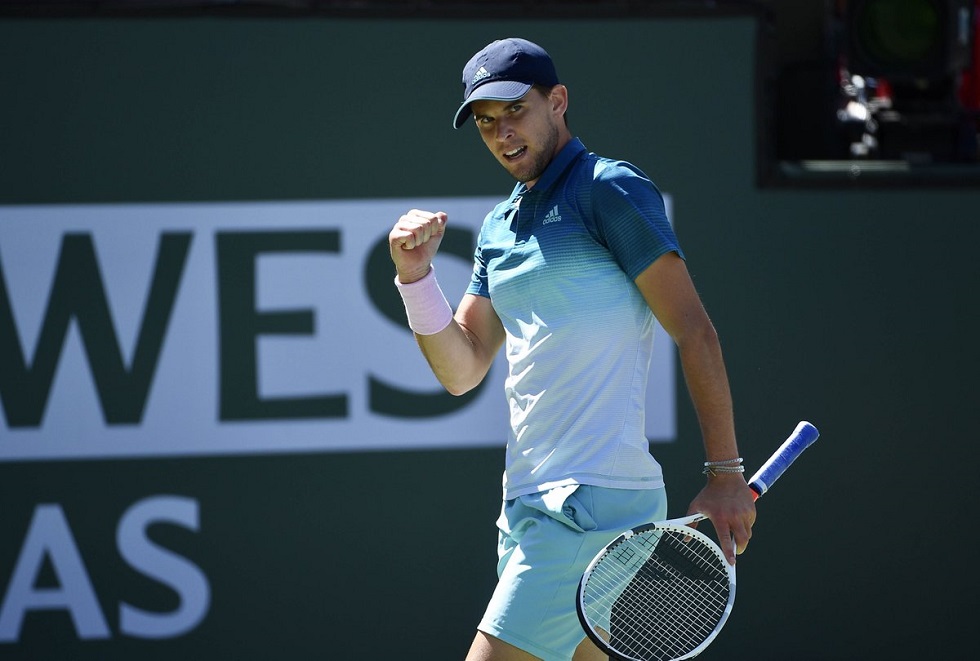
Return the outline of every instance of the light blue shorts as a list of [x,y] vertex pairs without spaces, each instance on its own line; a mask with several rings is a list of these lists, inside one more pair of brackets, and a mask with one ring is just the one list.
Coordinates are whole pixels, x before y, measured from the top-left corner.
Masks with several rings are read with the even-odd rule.
[[629,490],[572,485],[505,501],[498,522],[498,583],[478,629],[547,661],[570,660],[585,634],[577,617],[575,603],[578,584],[587,565],[605,544],[627,529],[665,518],[667,507],[665,489]]

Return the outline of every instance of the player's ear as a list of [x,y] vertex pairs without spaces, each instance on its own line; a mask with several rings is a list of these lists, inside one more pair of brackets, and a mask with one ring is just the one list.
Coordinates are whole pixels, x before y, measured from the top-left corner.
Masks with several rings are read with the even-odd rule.
[[552,105],[553,112],[559,116],[564,115],[567,110],[568,104],[568,90],[563,84],[558,84],[550,89],[549,99]]

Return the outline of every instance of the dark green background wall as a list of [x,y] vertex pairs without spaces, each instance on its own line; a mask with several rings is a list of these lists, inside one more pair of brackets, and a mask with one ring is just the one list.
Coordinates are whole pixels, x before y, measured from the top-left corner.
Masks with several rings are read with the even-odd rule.
[[[570,123],[591,150],[634,161],[673,197],[677,227],[697,285],[723,339],[734,394],[741,445],[749,466],[758,465],[801,418],[816,423],[823,438],[763,502],[751,548],[739,561],[739,598],[729,625],[702,658],[841,659],[942,657],[959,649],[976,616],[972,545],[949,557],[945,545],[971,533],[977,481],[975,304],[979,285],[980,191],[965,189],[759,189],[755,184],[754,20],[750,18],[635,19],[621,20],[116,19],[0,20],[0,204],[506,195],[512,185],[469,127],[456,133],[449,125],[460,94],[457,72],[472,52],[496,37],[521,34],[547,46],[571,92]],[[0,464],[0,587],[7,579],[35,504],[62,503],[114,634],[110,641],[78,642],[66,613],[28,615],[19,645],[0,645],[0,657],[15,659],[363,659],[462,658],[492,585],[501,450]],[[153,642],[118,635],[118,603],[140,593],[143,607],[173,608],[173,595],[129,570],[117,555],[112,533],[122,511],[138,498],[155,493],[186,493],[201,502],[201,533],[168,537],[167,545],[197,560],[211,581],[213,603],[206,621],[185,637]],[[679,443],[654,448],[667,470],[673,514],[681,515],[700,484],[698,424],[685,397],[679,399]]]

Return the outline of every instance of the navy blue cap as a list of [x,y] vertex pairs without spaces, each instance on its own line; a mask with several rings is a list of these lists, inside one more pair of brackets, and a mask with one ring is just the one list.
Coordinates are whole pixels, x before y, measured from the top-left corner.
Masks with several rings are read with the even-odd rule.
[[546,50],[531,42],[520,38],[509,38],[492,42],[472,57],[463,69],[464,100],[455,115],[453,125],[458,129],[471,114],[470,103],[479,100],[511,101],[522,98],[534,84],[551,87],[559,83],[554,65]]

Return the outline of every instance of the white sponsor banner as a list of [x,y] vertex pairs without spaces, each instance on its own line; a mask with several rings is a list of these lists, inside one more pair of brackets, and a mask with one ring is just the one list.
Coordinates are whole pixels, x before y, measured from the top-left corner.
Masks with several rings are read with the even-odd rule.
[[[377,259],[393,222],[409,208],[445,210],[466,248],[437,256],[438,277],[451,303],[458,302],[470,278],[472,244],[483,218],[497,197],[289,202],[37,206],[0,206],[0,275],[6,294],[0,300],[0,460],[26,460],[449,448],[503,445],[507,434],[507,410],[501,390],[506,369],[500,357],[479,392],[466,401],[445,396],[422,357],[403,319],[387,317],[371,284],[393,293],[393,266]],[[667,441],[675,438],[674,348],[658,327],[648,396],[647,431],[652,441]]]

